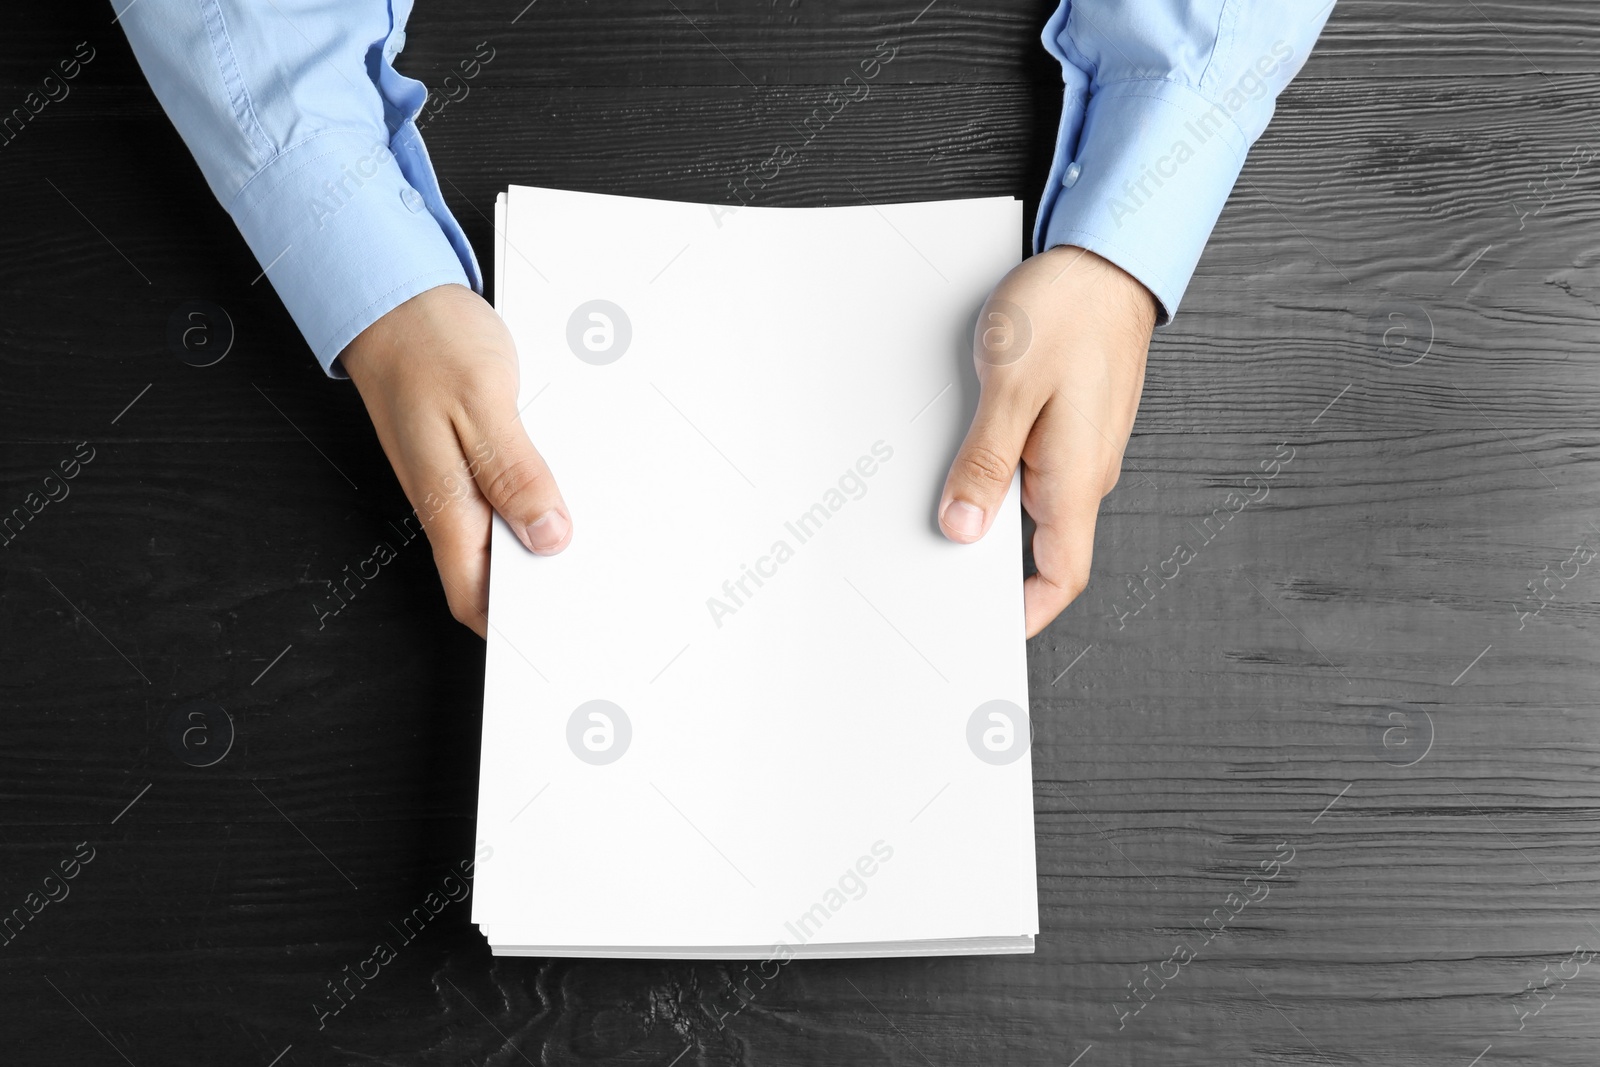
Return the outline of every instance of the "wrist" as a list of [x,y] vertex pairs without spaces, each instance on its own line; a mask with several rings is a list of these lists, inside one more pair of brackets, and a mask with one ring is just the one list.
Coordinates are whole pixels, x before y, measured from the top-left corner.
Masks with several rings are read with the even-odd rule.
[[1160,308],[1159,300],[1144,283],[1114,262],[1086,248],[1068,244],[1054,246],[1038,255],[1051,265],[1050,278],[1069,271],[1082,271],[1085,282],[1097,289],[1103,290],[1112,310],[1129,315],[1146,333],[1153,331]]
[[430,321],[456,312],[479,298],[468,288],[457,283],[447,283],[423,291],[398,305],[370,324],[343,349],[338,358],[345,371],[364,395],[387,372],[410,354],[407,349],[425,335]]

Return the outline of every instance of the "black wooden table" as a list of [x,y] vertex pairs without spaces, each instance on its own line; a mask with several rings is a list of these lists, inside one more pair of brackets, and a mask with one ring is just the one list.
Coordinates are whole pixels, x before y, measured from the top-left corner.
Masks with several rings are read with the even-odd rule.
[[[1091,588],[1030,649],[1042,935],[1032,957],[794,963],[718,1025],[748,977],[742,965],[493,959],[458,901],[407,941],[395,929],[472,852],[483,645],[451,620],[420,541],[320,630],[312,603],[408,511],[352,388],[325,380],[146,87],[106,4],[28,4],[10,11],[0,58],[0,114],[86,41],[94,56],[62,98],[1,143],[0,512],[31,510],[1,548],[0,915],[14,915],[0,947],[0,1063],[11,1064],[972,1064],[1265,1064],[1590,1065],[1600,1059],[1600,818],[1596,622],[1600,594],[1596,323],[1600,281],[1600,15],[1591,4],[1345,0],[1246,168],[1174,325],[1158,336],[1123,481],[1106,503]],[[645,0],[420,2],[400,67],[437,87],[485,42],[494,56],[425,129],[452,208],[485,253],[494,193],[511,182],[714,202],[883,41],[898,49],[868,97],[842,112],[764,195],[791,206],[1000,194],[1037,199],[1060,105],[1058,69],[1037,44],[1048,0],[842,0],[734,5]],[[168,340],[195,300],[233,345],[214,365]],[[334,1015],[330,991],[382,941],[401,947]],[[1245,477],[1277,460],[1270,494],[1222,520]],[[1139,599],[1133,579],[1164,570],[1182,541],[1195,557]]]

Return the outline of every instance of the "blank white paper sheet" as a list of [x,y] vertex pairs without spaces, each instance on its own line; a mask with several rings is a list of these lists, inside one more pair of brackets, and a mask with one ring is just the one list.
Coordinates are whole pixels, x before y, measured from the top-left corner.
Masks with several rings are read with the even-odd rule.
[[943,481],[976,404],[972,330],[988,290],[1020,258],[1021,204],[1006,198],[812,209],[710,206],[513,186],[497,205],[497,305],[520,350],[522,420],[558,479],[575,523],[571,546],[554,558],[530,555],[501,520],[494,527],[473,915],[496,954],[680,958],[793,958],[1031,952],[1038,933],[1018,486],[981,544],[958,546],[940,535],[935,513]]

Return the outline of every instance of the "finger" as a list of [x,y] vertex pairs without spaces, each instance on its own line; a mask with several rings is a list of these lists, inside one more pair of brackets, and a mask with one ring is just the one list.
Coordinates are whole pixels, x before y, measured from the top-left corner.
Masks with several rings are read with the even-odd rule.
[[938,511],[940,527],[949,539],[962,543],[975,542],[987,532],[1007,494],[1039,406],[1028,402],[1018,387],[998,375],[991,375],[983,388],[973,422],[947,476]]
[[461,441],[477,483],[487,501],[506,521],[527,548],[538,555],[559,554],[570,542],[573,530],[571,518],[553,475],[527,436],[518,417],[512,412],[491,429],[474,424]]
[[429,539],[434,560],[453,617],[483,638],[487,634],[489,539],[492,510],[471,473],[471,464],[462,458],[460,443],[452,425],[443,425],[415,450],[415,460],[405,470],[418,469],[420,493],[405,485]]
[[1032,544],[1036,573],[1025,580],[1024,595],[1027,637],[1033,637],[1051,623],[1088,585],[1099,506],[1108,488],[1106,440],[1084,415],[1054,397],[1043,409],[1024,451],[1023,503],[1036,526]]
[[471,575],[459,573],[452,575],[453,568],[438,564],[438,572],[446,592],[447,600],[453,617],[482,638],[487,639],[487,562],[485,557],[485,564]]
[[487,633],[488,547],[492,510],[471,475],[454,427],[445,419],[419,423],[403,441],[388,432],[388,426],[379,426],[379,435],[419,523],[426,534],[452,615],[482,637]]
[[427,501],[423,514],[435,562],[454,619],[486,638],[489,576],[489,531],[492,512],[475,484],[458,469],[453,474],[451,490]]

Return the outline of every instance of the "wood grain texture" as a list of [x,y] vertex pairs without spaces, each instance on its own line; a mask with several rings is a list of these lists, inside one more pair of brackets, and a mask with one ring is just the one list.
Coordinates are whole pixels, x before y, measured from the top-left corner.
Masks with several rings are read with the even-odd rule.
[[[884,72],[885,79],[907,82],[1013,82],[1034,77],[1059,83],[1059,67],[1038,47],[1041,28],[1057,4],[1052,0],[772,0],[756,3],[609,0],[603,7],[574,0],[473,0],[417,4],[399,68],[435,87],[485,40],[497,51],[482,80],[495,85],[769,85],[834,83],[882,40],[904,41],[906,48]],[[1303,79],[1431,79],[1440,75],[1491,78],[1600,71],[1599,32],[1586,0],[1489,0],[1459,7],[1420,0],[1340,1]],[[40,5],[8,32],[6,53],[0,57],[0,83],[34,84],[81,41],[114,45],[90,66],[98,83],[143,87],[142,77],[110,19],[128,0],[104,5]],[[1320,5],[1298,0],[1310,15]]]
[[[101,6],[44,5],[13,14],[0,61],[0,89],[19,99],[78,40],[100,49],[71,94],[0,150],[0,187],[13,223],[0,230],[0,517],[86,441],[95,458],[0,550],[0,917],[86,841],[95,858],[0,951],[0,1059],[12,1063],[852,1065],[1344,1064],[1587,1067],[1600,1033],[1600,964],[1572,962],[1574,945],[1600,946],[1598,561],[1529,600],[1580,544],[1600,548],[1597,178],[1581,166],[1535,216],[1526,198],[1582,146],[1597,146],[1600,18],[1581,2],[1444,4],[1344,3],[1248,164],[1174,324],[1158,336],[1123,480],[1104,503],[1092,586],[1030,649],[1042,938],[1031,958],[793,963],[722,1026],[714,1008],[751,979],[742,965],[494,960],[456,902],[409,942],[393,929],[472,851],[482,646],[448,618],[425,544],[413,542],[340,614],[318,625],[321,585],[387,539],[407,509],[351,389],[325,381],[152,99]],[[846,110],[770,188],[771,202],[796,205],[998,194],[1037,198],[1059,105],[1057,73],[1034,43],[1050,3],[924,3],[584,4],[473,3],[420,5],[403,65],[432,84],[486,39],[497,58],[426,130],[451,205],[483,249],[494,192],[510,181],[717,202],[743,164],[766,157],[861,54],[899,26],[902,49],[868,99]],[[221,304],[237,329],[233,351],[213,368],[187,367],[166,348],[168,317],[194,298]],[[186,765],[166,731],[197,700],[226,708],[236,736],[215,766]],[[382,939],[400,947],[396,959],[320,1029],[314,1004]],[[1294,450],[1264,498],[1225,519],[1227,502],[1280,446]],[[1184,542],[1196,558],[1134,593]],[[1262,862],[1294,853],[1265,884]]]

